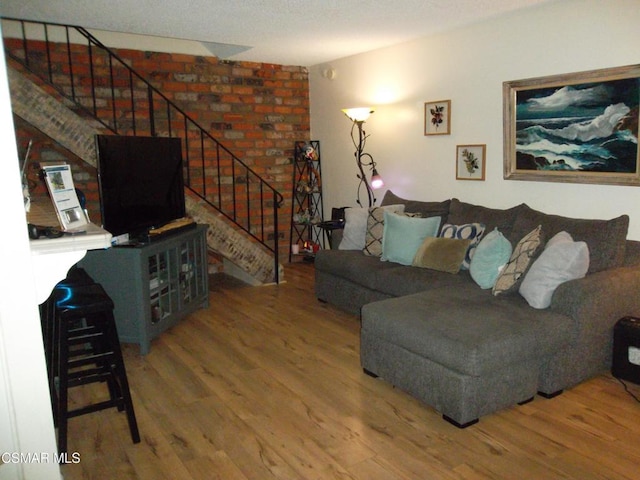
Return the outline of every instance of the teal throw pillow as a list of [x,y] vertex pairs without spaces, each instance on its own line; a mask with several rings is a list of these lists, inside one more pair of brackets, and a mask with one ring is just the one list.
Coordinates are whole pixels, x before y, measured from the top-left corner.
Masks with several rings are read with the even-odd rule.
[[384,231],[382,241],[382,260],[389,261],[405,265],[411,265],[418,249],[427,237],[435,237],[438,231],[442,217],[433,217],[423,218],[407,216],[384,211]]
[[494,286],[502,268],[506,265],[510,258],[512,251],[512,247],[510,243],[496,227],[481,240],[477,247],[471,260],[469,271],[472,278],[482,289],[489,289]]

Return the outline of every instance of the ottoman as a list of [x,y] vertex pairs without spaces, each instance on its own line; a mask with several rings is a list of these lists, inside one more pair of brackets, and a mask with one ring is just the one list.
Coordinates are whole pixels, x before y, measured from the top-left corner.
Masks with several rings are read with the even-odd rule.
[[453,288],[439,288],[411,295],[369,303],[361,310],[361,364],[365,372],[373,376],[378,376],[441,412],[444,419],[461,428],[477,423],[479,417],[513,405],[529,401],[537,393],[539,365],[570,340],[571,325],[567,318],[544,309],[531,316],[532,308],[517,294],[494,297],[489,290],[481,290],[476,284],[470,284]]

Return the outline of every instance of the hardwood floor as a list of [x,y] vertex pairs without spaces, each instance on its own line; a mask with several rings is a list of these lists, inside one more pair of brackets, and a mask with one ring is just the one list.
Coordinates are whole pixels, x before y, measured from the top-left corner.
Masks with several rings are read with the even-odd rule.
[[[533,402],[481,418],[478,424],[462,431],[443,421],[437,412],[384,382],[363,374],[359,365],[359,319],[316,300],[313,293],[313,264],[296,264],[286,267],[286,284],[260,287],[219,286],[211,293],[209,309],[197,312],[153,342],[150,354],[141,358],[137,347],[126,345],[124,351],[142,442],[132,445],[125,415],[112,409],[72,419],[69,424],[69,452],[78,452],[81,462],[62,466],[65,480],[86,479],[222,479],[226,480],[305,479],[416,480],[428,479],[637,479],[640,475],[640,405],[607,373],[549,400],[537,396]],[[95,385],[74,390],[72,401],[76,403],[99,396]],[[630,384],[629,389],[640,397],[640,387]]]

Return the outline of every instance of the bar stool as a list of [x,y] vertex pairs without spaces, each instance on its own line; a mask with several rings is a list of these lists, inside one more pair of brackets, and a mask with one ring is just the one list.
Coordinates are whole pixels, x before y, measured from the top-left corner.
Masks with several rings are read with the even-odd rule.
[[90,285],[96,282],[89,276],[84,269],[74,266],[69,271],[66,278],[58,283],[47,300],[40,307],[40,314],[44,343],[49,387],[51,398],[54,423],[57,427],[58,400],[57,393],[58,363],[58,353],[57,342],[58,334],[56,316],[56,297],[60,293],[55,288],[71,287],[83,285]]
[[[61,282],[53,289],[53,318],[50,322],[48,336],[52,351],[47,354],[52,397],[52,403],[54,418],[58,428],[58,448],[60,453],[67,452],[67,434],[68,420],[74,417],[113,407],[126,413],[132,439],[135,444],[141,442],[113,314],[113,302],[101,286],[88,277],[80,275]],[[68,390],[73,387],[103,381],[108,387],[109,399],[72,410],[68,408]]]

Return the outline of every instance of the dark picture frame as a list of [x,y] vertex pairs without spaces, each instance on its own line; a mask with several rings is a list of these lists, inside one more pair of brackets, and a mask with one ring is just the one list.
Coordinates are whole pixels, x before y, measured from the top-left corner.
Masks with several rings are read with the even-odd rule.
[[503,82],[504,173],[504,179],[556,182],[622,185],[640,185],[640,152],[638,148],[640,88],[640,65],[627,66]]

